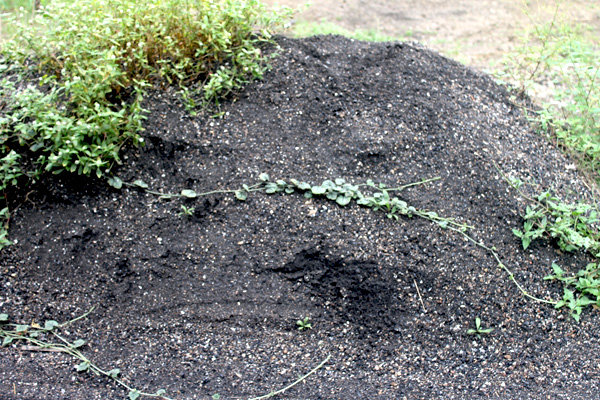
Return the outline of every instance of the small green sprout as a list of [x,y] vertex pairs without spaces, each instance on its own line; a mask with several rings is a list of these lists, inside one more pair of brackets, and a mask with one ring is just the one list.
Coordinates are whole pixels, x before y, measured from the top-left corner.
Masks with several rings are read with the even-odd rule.
[[483,329],[481,326],[481,322],[480,318],[477,317],[475,320],[476,327],[477,328],[473,329],[472,328],[467,331],[467,334],[472,335],[476,335],[480,338],[482,334],[488,334],[492,332],[494,328],[489,328]]
[[177,214],[180,216],[193,216],[195,209],[194,207],[189,207],[189,208],[184,205],[181,205],[181,207],[182,211]]
[[298,330],[302,331],[310,329],[312,329],[312,324],[309,322],[310,318],[308,316],[303,319],[297,321],[296,323],[298,326]]

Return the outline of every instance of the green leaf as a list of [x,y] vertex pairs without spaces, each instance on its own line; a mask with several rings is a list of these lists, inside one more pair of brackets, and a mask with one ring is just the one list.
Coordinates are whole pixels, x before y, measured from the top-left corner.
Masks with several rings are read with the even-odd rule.
[[521,238],[523,237],[523,233],[520,230],[516,229],[512,229],[513,234],[518,237]]
[[79,340],[75,340],[72,345],[73,348],[77,348],[81,347],[86,344],[85,340],[81,339],[77,339]]
[[121,179],[117,177],[110,177],[112,178],[108,179],[108,184],[116,189],[121,189],[123,183]]
[[8,336],[4,337],[4,338],[1,346],[6,346],[12,343],[13,342],[13,338]]
[[564,274],[564,272],[561,267],[557,264],[553,262],[551,267],[552,267],[554,274],[560,277]]
[[246,200],[248,196],[248,192],[245,190],[239,190],[235,191],[235,196],[238,200],[243,201],[245,201]]
[[90,366],[91,365],[87,362],[83,362],[79,364],[78,364],[76,368],[77,371],[79,372],[83,372],[88,370]]
[[157,396],[161,396],[165,394],[166,394],[166,390],[162,389],[158,389],[156,393],[154,394]]
[[136,389],[134,389],[129,392],[128,397],[131,400],[136,400],[140,397],[141,393]]
[[339,196],[336,198],[336,202],[341,206],[345,206],[349,204],[351,200],[351,197],[345,196]]
[[57,321],[51,320],[47,320],[46,322],[45,320],[44,330],[50,331],[59,326],[59,324]]
[[579,322],[580,320],[580,318],[581,310],[576,310],[576,311],[571,313],[571,315],[575,321]]
[[216,393],[211,396],[213,400],[220,400],[220,394]]
[[195,198],[197,197],[197,193],[193,190],[185,189],[181,191],[181,196],[188,198]]
[[595,304],[595,301],[591,300],[585,296],[581,296],[578,300],[577,298],[577,307],[584,307],[593,304]]
[[267,182],[265,186],[265,193],[268,194],[273,194],[279,192],[280,190],[276,183],[271,182]]
[[573,291],[570,290],[565,287],[564,289],[564,293],[563,298],[566,300],[572,300],[574,299],[574,295]]
[[2,323],[7,322],[9,318],[8,314],[6,314],[2,313],[1,315],[0,313],[0,323]]
[[305,182],[301,182],[295,179],[290,179],[291,183],[301,190],[309,190],[311,189],[311,185]]
[[528,236],[524,236],[522,239],[522,245],[524,250],[528,248],[531,242],[531,238]]
[[120,369],[116,368],[107,372],[108,376],[114,379],[117,379],[119,374],[120,374]]
[[27,325],[18,325],[15,327],[15,331],[18,333],[26,332],[28,330],[29,326]]
[[266,173],[262,173],[259,175],[259,179],[264,182],[268,182],[270,179],[269,175]]
[[313,186],[311,189],[312,194],[317,195],[321,195],[325,194],[327,190],[325,187],[319,186]]
[[146,189],[149,187],[147,183],[146,183],[142,180],[136,180],[133,182],[133,186],[134,185],[141,188]]

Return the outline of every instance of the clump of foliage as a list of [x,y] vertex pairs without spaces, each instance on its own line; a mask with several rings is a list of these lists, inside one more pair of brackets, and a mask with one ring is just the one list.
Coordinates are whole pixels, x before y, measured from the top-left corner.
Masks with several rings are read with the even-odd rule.
[[218,104],[219,99],[254,79],[261,78],[267,67],[268,56],[260,48],[266,43],[273,43],[271,32],[286,22],[290,9],[269,10],[258,0],[235,1],[231,0],[79,0],[75,1],[53,1],[39,9],[32,20],[25,23],[22,15],[16,15],[13,20],[17,34],[1,48],[0,71],[4,77],[0,84],[0,189],[4,190],[25,180],[34,181],[46,172],[59,173],[65,171],[108,178],[114,165],[120,163],[119,152],[126,143],[143,144],[143,139],[139,136],[144,118],[142,100],[146,90],[152,86],[179,85],[190,109],[209,104]]
[[[505,57],[502,70],[496,74],[501,78],[518,87],[520,91],[543,103],[539,110],[526,110],[532,121],[581,161],[584,172],[591,173],[598,183],[600,175],[600,89],[598,85],[600,77],[600,52],[596,44],[598,40],[586,27],[563,22],[557,7],[553,19],[548,23],[536,23],[532,31],[522,35],[522,44],[512,53]],[[595,258],[600,257],[600,234],[598,230],[599,214],[596,206],[580,202],[570,203],[561,200],[547,190],[534,197],[529,197],[521,190],[522,182],[517,179],[508,181],[530,204],[526,209],[522,229],[513,229],[513,233],[520,238],[524,249],[528,248],[534,239],[546,238],[556,243],[561,250],[566,252],[585,251]],[[556,264],[552,264],[553,273],[545,279],[562,282],[565,286],[562,300],[552,302],[556,308],[568,307],[574,319],[578,320],[585,306],[594,304],[600,307],[600,301],[597,296],[600,285],[595,262],[570,277]]]
[[542,130],[552,135],[561,143],[578,155],[586,169],[594,173],[597,180],[600,169],[600,90],[599,86],[600,72],[600,52],[596,44],[598,38],[590,38],[585,26],[576,26],[558,21],[558,8],[555,17],[550,23],[536,25],[532,32],[523,36],[523,43],[516,51],[505,58],[503,69],[497,74],[502,78],[520,87],[521,91],[542,100],[543,104],[540,110],[534,111],[533,120],[538,123]]
[[570,204],[563,202],[546,190],[536,198],[534,203],[526,208],[526,212],[523,216],[524,221],[523,230],[513,229],[513,233],[522,240],[523,249],[527,249],[532,241],[545,236],[554,239],[561,250],[568,252],[582,250],[586,251],[595,257],[600,256],[600,233],[595,225],[599,222],[598,213],[594,206],[583,203]]
[[[523,182],[517,179],[513,179],[509,181],[519,194],[530,202],[523,217],[523,229],[513,229],[513,233],[520,238],[524,249],[528,248],[533,240],[540,238],[547,238],[554,241],[562,251],[568,252],[583,251],[588,253],[596,259],[600,257],[600,232],[598,228],[599,214],[596,206],[579,202],[573,204],[564,202],[546,190],[535,198],[528,197],[521,189]],[[590,263],[573,276],[568,276],[558,264],[552,263],[553,274],[546,276],[545,280],[562,282],[564,286],[562,299],[555,302],[555,308],[566,307],[571,310],[572,317],[578,321],[583,310],[586,306],[594,305],[600,308],[600,270],[596,263]]]
[[566,307],[571,310],[572,317],[578,322],[581,314],[585,306],[593,306],[600,307],[600,269],[597,263],[591,263],[587,264],[586,268],[579,271],[573,276],[565,276],[565,273],[559,265],[552,263],[553,274],[546,276],[544,280],[559,281],[564,284],[564,289],[563,298],[556,303],[555,308],[559,308]]

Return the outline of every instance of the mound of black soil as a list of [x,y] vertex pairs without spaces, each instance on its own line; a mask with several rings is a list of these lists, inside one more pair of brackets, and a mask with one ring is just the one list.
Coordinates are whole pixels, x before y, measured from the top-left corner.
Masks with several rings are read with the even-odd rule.
[[[255,397],[283,387],[330,356],[326,366],[279,398],[291,399],[598,398],[599,319],[596,311],[586,312],[578,324],[566,312],[525,299],[488,253],[454,233],[417,218],[394,220],[353,204],[343,208],[324,199],[254,193],[243,203],[226,194],[191,200],[166,200],[130,187],[118,191],[101,182],[88,182],[76,177],[57,177],[45,181],[45,189],[30,193],[12,218],[10,236],[18,243],[2,252],[0,269],[0,311],[23,323],[71,320],[96,305],[89,317],[66,328],[65,337],[88,340],[82,351],[104,369],[120,368],[126,383],[146,392],[164,388],[173,399],[206,399],[218,392],[222,399]],[[127,150],[125,164],[116,172],[124,181],[143,180],[154,190],[174,193],[186,188],[201,192],[255,183],[262,171],[274,178],[305,180],[314,184],[334,177],[361,184],[368,179],[394,186],[438,176],[442,179],[400,192],[408,203],[472,225],[472,236],[496,247],[503,261],[527,289],[538,297],[558,298],[562,288],[542,280],[554,260],[571,271],[586,261],[582,256],[565,256],[541,240],[525,252],[510,230],[520,225],[524,206],[494,168],[559,191],[586,194],[570,161],[534,132],[505,89],[486,76],[415,45],[400,43],[364,43],[330,35],[303,40],[280,39],[282,50],[264,80],[250,85],[236,100],[223,105],[223,118],[189,117],[173,92],[155,92],[145,104],[149,111],[144,148]],[[123,399],[128,393],[105,378],[75,371],[76,360],[64,354],[28,351],[16,343],[0,350],[0,399]],[[467,334],[477,317],[494,332],[479,338]],[[313,328],[299,332],[295,321],[308,316]],[[180,216],[181,205],[196,208],[193,216]]]

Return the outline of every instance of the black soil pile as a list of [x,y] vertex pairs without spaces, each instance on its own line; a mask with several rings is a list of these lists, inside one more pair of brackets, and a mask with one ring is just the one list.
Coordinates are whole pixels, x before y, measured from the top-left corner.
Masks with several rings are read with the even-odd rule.
[[[394,220],[356,205],[341,207],[324,199],[254,193],[244,203],[227,194],[188,200],[166,200],[133,188],[113,189],[104,184],[75,177],[49,177],[42,188],[29,193],[12,219],[10,235],[18,243],[2,252],[0,269],[0,311],[23,323],[71,320],[96,305],[89,317],[66,328],[65,337],[88,341],[82,351],[104,369],[120,368],[125,382],[150,393],[162,387],[174,399],[251,398],[284,387],[331,355],[325,367],[279,397],[283,399],[376,399],[551,398],[588,399],[599,398],[599,318],[597,310],[586,312],[578,324],[566,312],[525,299],[491,255],[455,233],[418,218]],[[502,260],[529,291],[540,298],[560,298],[562,287],[542,280],[554,260],[571,272],[585,264],[584,256],[560,254],[550,242],[538,241],[525,252],[510,229],[519,227],[524,206],[495,168],[565,194],[586,194],[572,162],[532,130],[507,91],[490,78],[415,45],[400,43],[366,43],[330,36],[301,40],[279,39],[282,47],[270,73],[223,106],[223,118],[190,117],[174,93],[157,91],[149,99],[144,148],[128,150],[118,176],[125,181],[143,180],[155,191],[175,193],[188,188],[198,192],[252,185],[264,171],[277,180],[294,178],[314,183],[339,177],[358,184],[370,179],[394,186],[440,176],[440,180],[407,189],[399,195],[410,204],[472,225],[471,236],[497,248]],[[105,378],[75,371],[76,360],[62,353],[28,351],[16,344],[0,350],[0,399],[124,399],[128,393]],[[494,332],[479,338],[467,334],[477,317]],[[295,321],[308,316],[313,328],[299,332]],[[192,216],[179,215],[182,205],[196,209]]]

